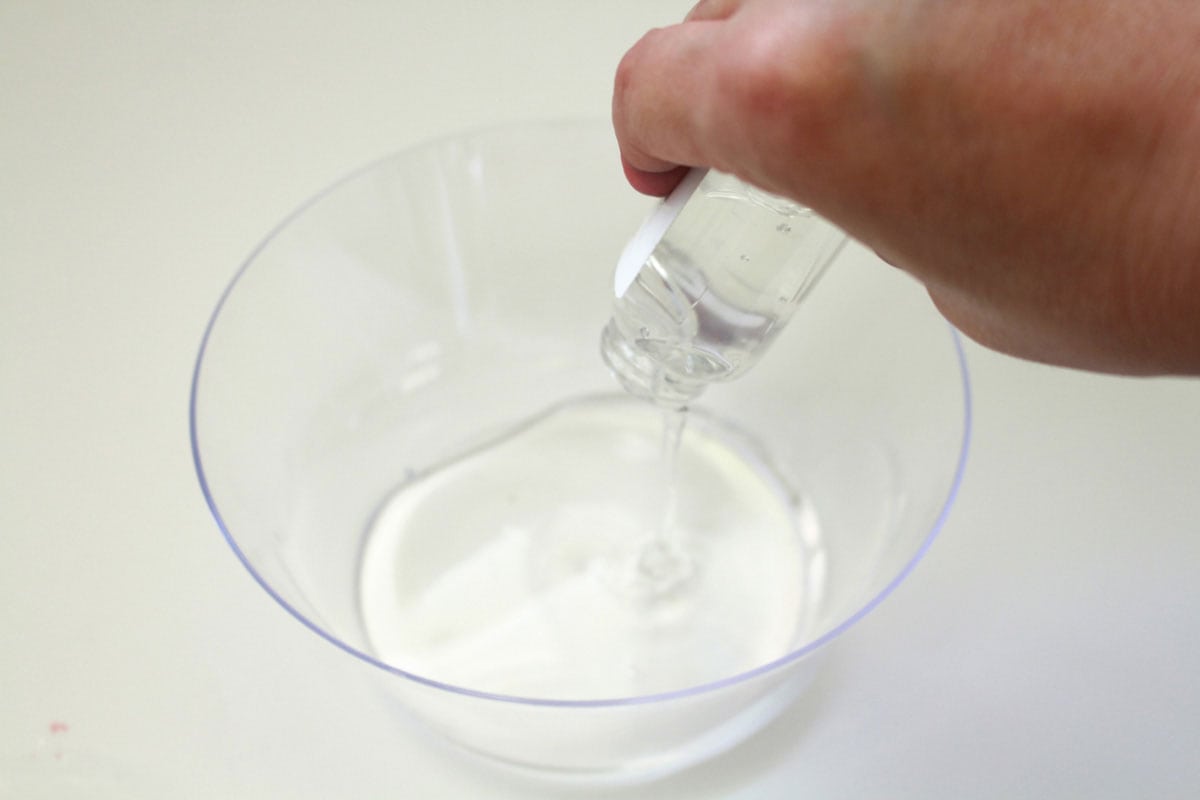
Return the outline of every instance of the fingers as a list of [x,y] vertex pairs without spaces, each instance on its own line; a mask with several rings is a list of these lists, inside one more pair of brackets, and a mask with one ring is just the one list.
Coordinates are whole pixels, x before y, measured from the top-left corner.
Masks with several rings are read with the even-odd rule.
[[[613,122],[626,173],[635,189],[657,195],[667,194],[683,175],[680,166],[713,166],[706,148],[706,121],[714,79],[713,56],[719,25],[707,22],[691,22],[648,32],[623,58],[617,70],[613,98]],[[718,4],[729,0],[714,0]]]
[[621,149],[623,170],[629,183],[639,192],[663,197],[673,190],[691,166],[708,165],[698,133],[700,113],[712,84],[708,68],[716,35],[715,29],[697,24],[727,20],[745,0],[699,0],[686,17],[683,24],[650,32],[626,55],[618,69],[613,104],[614,124]]
[[640,170],[633,167],[622,157],[622,165],[626,178],[632,187],[637,191],[650,196],[664,197],[671,193],[688,172],[690,168],[686,166],[678,166],[659,172]]
[[[622,164],[625,175],[631,186],[641,193],[654,196],[666,196],[676,187],[690,169],[687,165],[676,166],[657,158],[646,156],[643,152],[634,149],[629,157],[622,155]],[[683,20],[687,23],[724,21],[732,16],[741,5],[744,0],[699,0]],[[630,158],[635,159],[642,167],[630,162]]]
[[[856,100],[858,65],[853,38],[845,33],[853,20],[840,6],[812,0],[702,0],[682,24],[650,31],[626,53],[617,70],[613,96],[612,120],[627,175],[633,187],[650,194],[665,194],[679,181],[678,166],[703,166],[734,173],[768,190],[795,195],[797,182],[821,166],[820,149],[840,140],[840,128],[861,118],[850,105]],[[795,163],[794,152],[810,155],[809,162]]]

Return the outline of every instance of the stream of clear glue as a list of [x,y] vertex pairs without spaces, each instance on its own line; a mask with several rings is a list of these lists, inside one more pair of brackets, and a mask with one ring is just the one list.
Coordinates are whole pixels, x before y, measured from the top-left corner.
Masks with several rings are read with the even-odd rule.
[[[662,410],[663,425],[660,448],[659,483],[662,510],[657,527],[651,532],[645,545],[638,554],[635,567],[634,584],[650,597],[665,597],[686,583],[695,571],[694,557],[679,523],[680,485],[680,451],[688,414],[686,406],[673,406],[663,403],[660,396],[657,403]],[[669,227],[705,176],[707,169],[692,169],[636,233],[621,255],[615,274],[615,291],[618,297],[624,294],[648,260]]]
[[667,545],[679,546],[677,521],[678,513],[680,469],[679,455],[683,434],[687,420],[687,408],[663,409],[663,429],[661,443],[661,454],[663,481],[663,512],[659,528],[659,535]]
[[656,528],[650,532],[646,543],[637,556],[634,583],[644,589],[642,593],[652,598],[668,596],[688,581],[695,569],[694,559],[679,523],[680,448],[688,413],[686,408],[664,408],[659,464],[657,468],[662,508]]

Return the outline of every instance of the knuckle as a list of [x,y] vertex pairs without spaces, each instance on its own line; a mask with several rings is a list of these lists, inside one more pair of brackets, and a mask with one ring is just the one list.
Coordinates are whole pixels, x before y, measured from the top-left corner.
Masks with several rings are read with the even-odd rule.
[[657,45],[657,40],[662,34],[659,29],[654,29],[642,36],[622,57],[618,63],[614,77],[612,101],[612,110],[615,123],[621,130],[635,117],[640,103],[646,103],[645,86],[653,80],[653,75],[648,75],[647,56]]
[[844,60],[819,38],[800,43],[778,36],[776,30],[759,29],[743,37],[725,56],[726,62],[721,72],[721,90],[736,114],[761,133],[776,131],[779,135],[809,141],[822,136],[845,112],[851,89],[849,77],[843,66]]
[[656,47],[659,39],[664,35],[663,29],[652,29],[647,32],[631,47],[624,54],[618,63],[615,75],[615,87],[618,92],[628,92],[643,77],[645,53]]

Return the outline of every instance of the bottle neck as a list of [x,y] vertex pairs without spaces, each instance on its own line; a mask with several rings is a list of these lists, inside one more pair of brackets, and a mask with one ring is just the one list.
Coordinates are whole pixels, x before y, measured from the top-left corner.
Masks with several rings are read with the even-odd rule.
[[683,409],[702,393],[706,385],[705,380],[690,380],[685,376],[674,374],[665,369],[662,362],[640,349],[621,332],[615,320],[610,320],[603,330],[601,338],[601,354],[604,361],[624,388],[633,395],[650,401],[661,407],[669,409]]

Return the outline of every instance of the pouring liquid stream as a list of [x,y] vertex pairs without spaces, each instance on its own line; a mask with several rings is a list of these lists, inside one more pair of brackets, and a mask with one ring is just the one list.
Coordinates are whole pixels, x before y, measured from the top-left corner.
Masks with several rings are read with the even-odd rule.
[[688,482],[681,474],[680,454],[690,406],[711,383],[732,380],[753,365],[778,334],[843,240],[835,231],[792,202],[766,194],[725,174],[694,169],[631,239],[616,265],[614,312],[601,337],[601,353],[610,370],[629,393],[662,410],[662,430],[659,475],[645,477],[662,498],[661,520],[634,558],[633,583],[639,596],[678,595],[700,565],[693,533],[681,521],[680,504],[702,499],[681,497],[680,487]]
[[687,421],[687,408],[682,407],[662,409],[662,431],[658,472],[662,509],[657,528],[651,532],[647,542],[637,556],[634,585],[641,585],[647,595],[656,596],[669,594],[683,586],[694,572],[696,566],[679,523],[680,485],[680,448]]

